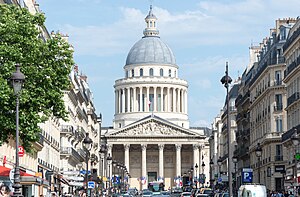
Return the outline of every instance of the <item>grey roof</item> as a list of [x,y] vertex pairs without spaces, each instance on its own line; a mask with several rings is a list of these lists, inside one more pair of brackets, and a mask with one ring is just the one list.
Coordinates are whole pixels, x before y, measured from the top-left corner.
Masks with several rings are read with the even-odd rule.
[[161,39],[157,36],[152,36],[148,37],[144,37],[136,43],[134,45],[129,52],[126,61],[126,65],[137,64],[145,64],[149,63],[156,64],[171,64],[176,65],[175,57],[174,57],[173,53],[169,47],[168,46],[168,45],[161,41]]

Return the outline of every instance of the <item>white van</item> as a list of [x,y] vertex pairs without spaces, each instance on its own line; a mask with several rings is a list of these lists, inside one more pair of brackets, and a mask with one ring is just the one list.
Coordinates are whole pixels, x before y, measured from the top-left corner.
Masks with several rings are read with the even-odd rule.
[[258,184],[248,184],[244,185],[241,185],[238,191],[238,197],[267,197],[267,195],[266,186]]

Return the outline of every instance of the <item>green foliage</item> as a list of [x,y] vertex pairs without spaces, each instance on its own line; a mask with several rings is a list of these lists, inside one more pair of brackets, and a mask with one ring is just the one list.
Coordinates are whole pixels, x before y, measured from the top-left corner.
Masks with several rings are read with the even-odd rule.
[[45,19],[44,15],[40,14],[33,15],[29,13],[27,9],[17,7],[12,5],[0,4],[0,100],[0,145],[7,141],[11,137],[15,137],[16,123],[15,115],[16,101],[16,97],[13,93],[13,91],[9,84],[8,80],[15,71],[15,64],[19,63],[21,66],[21,72],[24,73],[26,80],[20,96],[20,105],[19,110],[20,124],[19,128],[21,142],[27,151],[31,149],[32,143],[38,140],[40,131],[38,124],[43,122],[51,116],[65,119],[67,115],[62,98],[63,96],[63,90],[69,89],[70,85],[69,76],[73,63],[73,52],[69,44],[58,34],[48,39],[42,39],[42,29]]

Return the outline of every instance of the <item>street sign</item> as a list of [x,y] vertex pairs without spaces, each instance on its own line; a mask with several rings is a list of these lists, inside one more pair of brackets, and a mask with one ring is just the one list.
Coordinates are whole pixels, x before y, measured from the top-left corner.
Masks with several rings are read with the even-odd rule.
[[[82,170],[81,169],[80,174],[86,174],[86,170]],[[88,174],[91,174],[91,172],[92,171],[88,170]]]
[[222,178],[220,178],[222,177],[218,178],[218,183],[222,183]]
[[19,146],[18,148],[19,150],[18,151],[19,157],[23,157],[25,152],[24,149],[24,147],[23,146]]
[[10,170],[9,176],[11,183],[14,183],[14,173],[15,169],[14,168]]
[[242,182],[245,183],[252,183],[253,175],[253,169],[249,168],[243,168],[242,175]]
[[296,153],[295,156],[295,158],[298,162],[300,159],[300,153]]
[[89,181],[88,184],[88,188],[91,189],[95,188],[95,182],[93,181]]

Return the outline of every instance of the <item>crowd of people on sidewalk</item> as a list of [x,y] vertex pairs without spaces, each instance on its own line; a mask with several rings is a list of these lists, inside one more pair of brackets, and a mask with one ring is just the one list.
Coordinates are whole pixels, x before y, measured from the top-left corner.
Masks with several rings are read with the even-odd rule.
[[298,197],[298,195],[294,195],[292,191],[271,191],[268,193],[268,197]]

